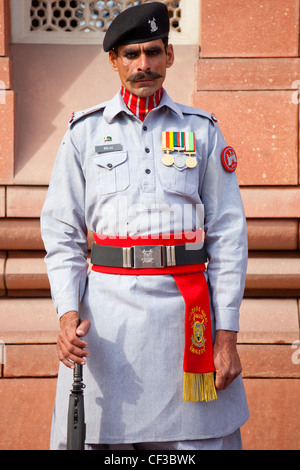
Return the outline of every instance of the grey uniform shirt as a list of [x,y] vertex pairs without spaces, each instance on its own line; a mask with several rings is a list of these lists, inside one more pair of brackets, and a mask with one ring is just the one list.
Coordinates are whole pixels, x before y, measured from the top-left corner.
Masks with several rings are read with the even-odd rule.
[[[122,276],[90,272],[87,278],[87,230],[100,234],[134,237],[151,233],[176,233],[203,228],[209,261],[206,276],[209,285],[213,336],[216,329],[239,330],[239,311],[244,289],[247,261],[247,238],[245,217],[236,174],[225,171],[221,162],[221,152],[227,146],[217,124],[207,112],[174,103],[165,91],[159,106],[150,112],[142,124],[128,109],[119,93],[110,101],[75,115],[61,144],[54,167],[41,219],[42,235],[47,253],[46,259],[53,300],[59,316],[78,307],[78,288],[85,292],[81,307],[81,316],[91,320],[92,326],[87,338],[91,355],[84,369],[87,433],[87,443],[108,443],[202,439],[227,435],[242,425],[248,418],[248,409],[242,379],[236,379],[227,390],[218,393],[218,399],[210,403],[189,403],[182,400],[182,367],[184,340],[184,303],[172,276]],[[195,132],[197,166],[193,168],[162,165],[162,135],[164,131]],[[52,439],[59,440],[66,432],[68,394],[72,380],[72,371],[61,365],[59,374]],[[107,140],[114,151],[106,152],[103,147]]]

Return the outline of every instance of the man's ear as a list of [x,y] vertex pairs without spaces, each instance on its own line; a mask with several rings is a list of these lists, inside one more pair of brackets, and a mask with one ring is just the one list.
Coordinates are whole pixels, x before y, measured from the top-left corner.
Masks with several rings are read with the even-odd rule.
[[109,62],[112,68],[112,70],[117,72],[118,71],[117,60],[117,55],[115,51],[111,50],[109,52]]
[[167,68],[169,68],[173,65],[175,58],[174,49],[172,44],[169,44],[167,47],[166,53],[167,55]]

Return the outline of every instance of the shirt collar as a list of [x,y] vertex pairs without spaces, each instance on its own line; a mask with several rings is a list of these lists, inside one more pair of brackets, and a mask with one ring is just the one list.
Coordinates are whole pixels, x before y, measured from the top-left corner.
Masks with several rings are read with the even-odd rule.
[[[116,116],[122,112],[132,116],[131,112],[126,105],[123,99],[121,93],[120,89],[119,92],[114,96],[112,100],[108,102],[104,110],[104,114],[103,115],[105,119],[110,124]],[[159,104],[156,109],[157,110],[166,107],[170,108],[173,111],[183,120],[183,114],[179,106],[170,98],[165,89],[163,89],[163,95],[161,100]]]

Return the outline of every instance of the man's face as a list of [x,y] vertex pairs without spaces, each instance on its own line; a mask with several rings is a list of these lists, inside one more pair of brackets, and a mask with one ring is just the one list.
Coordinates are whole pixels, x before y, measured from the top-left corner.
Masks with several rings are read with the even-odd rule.
[[165,51],[163,40],[159,39],[154,41],[138,44],[125,45],[118,47],[118,52],[110,51],[109,56],[109,60],[113,70],[118,72],[121,80],[122,85],[135,95],[140,96],[150,96],[160,89],[165,79],[167,68],[171,67],[174,61],[174,53],[172,45],[169,45]]

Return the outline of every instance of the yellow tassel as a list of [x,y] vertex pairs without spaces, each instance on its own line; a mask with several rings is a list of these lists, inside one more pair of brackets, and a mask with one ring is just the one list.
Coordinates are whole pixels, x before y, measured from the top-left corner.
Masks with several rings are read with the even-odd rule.
[[214,372],[201,374],[197,373],[190,373],[184,372],[183,389],[183,399],[186,401],[190,401],[194,402],[199,401],[204,401],[208,402],[217,399],[217,395],[215,387],[214,378]]

